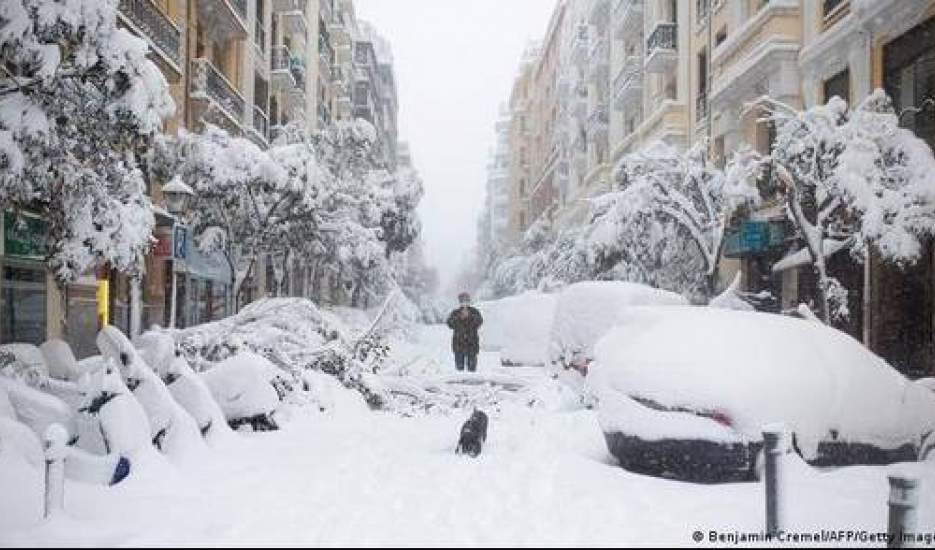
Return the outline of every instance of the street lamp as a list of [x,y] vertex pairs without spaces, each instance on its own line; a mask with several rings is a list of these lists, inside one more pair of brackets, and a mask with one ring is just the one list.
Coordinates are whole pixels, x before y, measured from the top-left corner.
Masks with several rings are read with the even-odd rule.
[[[194,192],[190,186],[183,182],[181,178],[177,175],[162,187],[162,192],[165,198],[167,210],[176,218],[176,224],[187,211],[190,200],[194,196]],[[176,252],[176,245],[175,240],[176,230],[173,225],[172,268],[172,281],[170,315],[169,328],[175,328],[177,315],[177,272],[175,268]]]
[[162,187],[162,192],[166,200],[166,206],[168,211],[174,216],[179,217],[186,212],[190,199],[194,196],[194,192],[190,186],[183,182],[179,176],[176,176]]

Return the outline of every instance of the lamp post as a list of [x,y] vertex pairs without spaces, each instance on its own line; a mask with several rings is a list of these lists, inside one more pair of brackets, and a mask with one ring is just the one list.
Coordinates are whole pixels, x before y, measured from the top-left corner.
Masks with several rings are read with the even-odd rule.
[[173,225],[172,280],[170,315],[169,328],[175,328],[177,315],[177,273],[175,267],[176,254],[175,245],[175,225],[181,225],[179,222],[182,216],[187,212],[189,203],[194,194],[194,192],[191,187],[183,182],[179,176],[176,176],[162,187],[162,191],[166,201],[167,210],[175,217],[175,224]]

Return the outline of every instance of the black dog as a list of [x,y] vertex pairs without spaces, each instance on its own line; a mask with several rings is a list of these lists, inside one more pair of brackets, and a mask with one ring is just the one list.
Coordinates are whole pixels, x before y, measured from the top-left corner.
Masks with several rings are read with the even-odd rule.
[[471,417],[463,424],[459,441],[455,452],[459,454],[464,453],[476,458],[481,453],[482,447],[486,440],[487,435],[488,419],[487,415],[483,412],[475,409]]

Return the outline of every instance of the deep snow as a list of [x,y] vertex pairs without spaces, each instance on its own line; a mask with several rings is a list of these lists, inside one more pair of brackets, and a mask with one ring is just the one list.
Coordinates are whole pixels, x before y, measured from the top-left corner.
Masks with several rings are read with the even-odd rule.
[[[760,531],[763,514],[763,488],[757,484],[701,486],[633,475],[612,464],[593,411],[564,409],[551,402],[528,408],[522,390],[513,401],[502,391],[499,410],[491,410],[489,440],[482,456],[475,460],[454,455],[458,429],[470,412],[470,405],[446,413],[409,417],[369,411],[355,392],[344,392],[336,405],[325,415],[302,408],[280,432],[249,434],[212,443],[212,449],[200,458],[168,464],[157,457],[123,484],[109,488],[67,483],[65,517],[41,523],[41,472],[0,454],[0,546],[29,545],[409,545],[599,545],[672,544],[692,547],[694,530]],[[790,525],[798,529],[863,529],[885,532],[887,487],[886,468],[858,467],[829,473],[792,470]],[[439,386],[471,377],[454,374],[448,352],[447,327],[422,327],[419,342],[398,346],[396,360],[406,362],[408,374],[423,384],[434,378]],[[486,353],[473,380],[514,379],[547,386],[544,370],[500,368],[497,354]],[[929,532],[935,530],[935,466],[925,473],[923,505],[919,515]],[[458,392],[488,392],[488,384],[459,384]]]

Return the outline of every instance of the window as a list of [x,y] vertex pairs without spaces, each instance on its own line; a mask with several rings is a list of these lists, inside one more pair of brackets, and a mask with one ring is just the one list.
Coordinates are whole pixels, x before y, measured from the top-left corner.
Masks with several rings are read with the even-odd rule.
[[46,339],[46,276],[42,263],[32,262],[17,262],[5,259],[3,265],[2,293],[0,293],[0,342],[20,342],[40,344]]
[[718,30],[715,37],[715,47],[723,43],[727,38],[727,31],[726,26]]
[[709,12],[709,4],[710,0],[696,0],[696,5],[697,23],[701,24],[706,20]]
[[[900,121],[903,126],[909,129],[935,149],[935,18],[931,18],[900,37],[884,46],[884,88],[892,99],[897,112],[901,112]],[[918,109],[918,111],[906,110],[910,108]]]
[[839,97],[844,100],[850,102],[850,85],[849,70],[845,69],[824,82],[823,90],[824,94],[824,101],[826,102],[835,96]]

